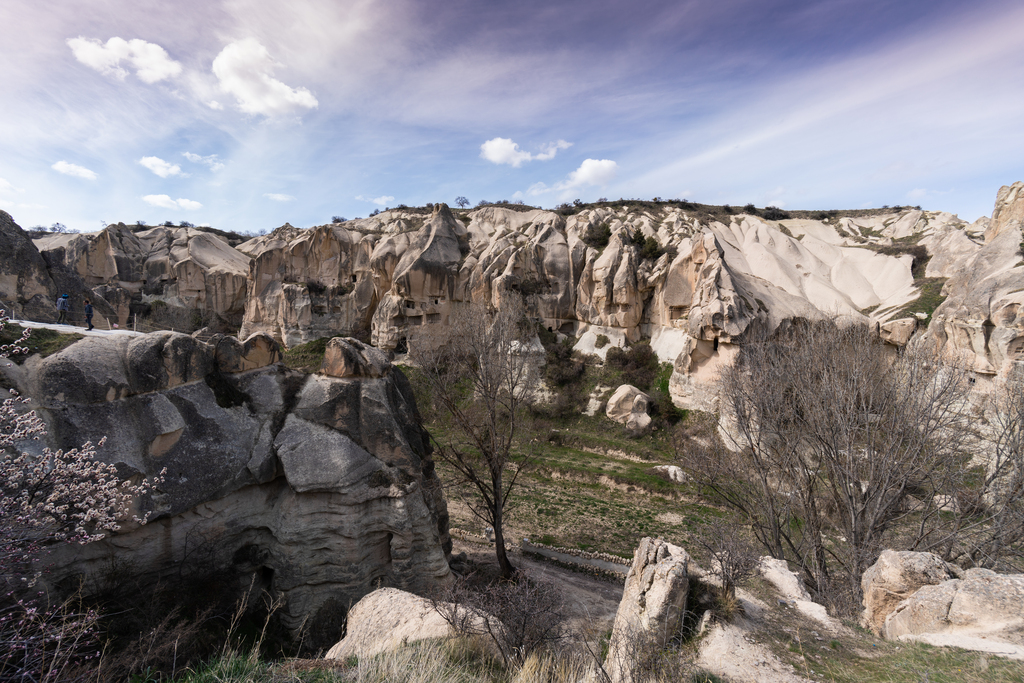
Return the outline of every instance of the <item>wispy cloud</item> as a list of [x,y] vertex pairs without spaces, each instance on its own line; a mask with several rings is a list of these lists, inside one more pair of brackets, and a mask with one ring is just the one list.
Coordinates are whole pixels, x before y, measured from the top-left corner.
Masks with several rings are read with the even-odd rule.
[[91,39],[80,36],[66,41],[78,61],[87,66],[106,75],[124,80],[129,72],[120,63],[126,62],[135,69],[137,77],[145,83],[150,84],[179,75],[182,70],[182,65],[169,57],[168,53],[161,46],[139,39],[125,40],[119,37],[112,37],[104,45],[99,39]]
[[159,195],[146,195],[141,198],[150,205],[162,208],[171,209],[197,210],[202,208],[202,204],[196,201],[183,198],[175,200],[164,193]]
[[395,197],[394,196],[384,195],[374,198],[370,198],[359,195],[354,198],[360,201],[369,202],[382,206],[385,206],[394,201]]
[[162,178],[166,178],[172,176],[186,176],[189,174],[183,174],[181,170],[180,166],[168,162],[155,156],[144,157],[139,160],[140,164]]
[[273,69],[280,64],[273,61],[267,49],[253,37],[227,44],[213,61],[212,70],[219,80],[221,89],[235,97],[240,110],[246,113],[269,116],[289,114],[301,109],[309,109],[318,107],[318,101],[308,89],[301,87],[293,88],[272,77]]
[[218,171],[224,168],[224,164],[221,162],[216,154],[203,156],[189,152],[184,152],[183,155],[190,161],[194,163],[198,163],[207,165],[214,172]]
[[0,192],[13,193],[20,193],[25,191],[21,188],[18,188],[4,178],[0,178]]
[[63,174],[90,180],[96,180],[97,176],[95,172],[87,168],[62,160],[53,164],[51,168]]
[[553,143],[549,143],[541,147],[542,151],[535,154],[521,150],[518,144],[511,139],[498,137],[487,141],[481,145],[480,157],[496,164],[507,164],[517,168],[525,162],[536,160],[548,160],[553,159],[559,150],[568,149],[573,144],[561,139]]
[[265,193],[263,196],[274,201],[281,202],[286,202],[295,200],[295,197],[287,194],[273,193]]

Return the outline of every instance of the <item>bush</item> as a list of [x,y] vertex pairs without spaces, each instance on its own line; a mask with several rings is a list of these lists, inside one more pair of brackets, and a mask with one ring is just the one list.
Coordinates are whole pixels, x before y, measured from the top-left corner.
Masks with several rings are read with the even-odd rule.
[[337,224],[344,223],[347,219],[344,217],[336,215],[332,217],[332,224]]
[[606,335],[602,334],[598,334],[596,337],[595,348],[600,349],[605,347],[610,343],[610,339]]
[[589,246],[598,249],[603,249],[609,242],[612,233],[608,223],[602,223],[598,225],[590,224],[582,237],[582,241]]
[[777,207],[771,206],[767,206],[762,213],[763,217],[768,220],[781,220],[790,218],[790,214]]
[[644,391],[648,390],[657,376],[659,369],[659,359],[648,342],[641,342],[624,349],[615,346],[608,349],[606,356],[606,365],[611,369],[621,371],[623,383],[628,383]]
[[750,215],[754,215],[755,216],[760,215],[756,208],[752,203],[748,203],[748,204],[744,206],[744,212]]

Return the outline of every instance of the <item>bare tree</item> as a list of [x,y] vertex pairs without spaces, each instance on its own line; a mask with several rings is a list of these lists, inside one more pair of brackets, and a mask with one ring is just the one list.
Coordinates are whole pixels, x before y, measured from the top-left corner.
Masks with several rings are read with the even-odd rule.
[[451,323],[417,339],[412,350],[428,381],[433,402],[449,419],[450,428],[442,437],[432,436],[440,458],[454,467],[475,490],[477,497],[468,503],[473,513],[493,528],[497,559],[502,574],[507,580],[516,572],[506,554],[503,529],[505,508],[526,458],[516,450],[516,442],[527,391],[527,359],[525,353],[531,334],[522,298],[507,292],[499,310],[491,313],[477,304],[464,304],[452,310]]
[[455,204],[459,206],[460,208],[464,208],[470,204],[469,200],[465,196],[460,196],[455,199]]
[[967,401],[967,371],[954,362],[944,362],[921,347],[905,349],[895,357],[863,326],[840,327],[830,322],[798,325],[768,339],[753,341],[745,346],[737,364],[722,375],[722,411],[731,448],[712,453],[687,453],[689,467],[723,502],[744,514],[758,540],[773,557],[793,560],[804,570],[810,587],[835,607],[850,606],[859,601],[859,578],[884,547],[932,548],[945,521],[945,498],[959,487],[965,471],[970,420]]

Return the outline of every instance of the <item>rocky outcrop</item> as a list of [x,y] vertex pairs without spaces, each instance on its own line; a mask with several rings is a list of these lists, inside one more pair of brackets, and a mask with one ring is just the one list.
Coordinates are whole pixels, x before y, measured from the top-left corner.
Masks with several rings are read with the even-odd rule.
[[1002,575],[986,569],[970,569],[965,571],[962,579],[951,579],[935,585],[924,586],[898,604],[885,621],[883,635],[888,639],[912,639],[933,634],[954,634],[959,638],[981,637],[991,641],[998,640],[1014,645],[1020,658],[1024,657],[1024,575]]
[[223,237],[201,229],[182,227],[160,227],[140,229],[120,223],[109,225],[97,233],[68,233],[47,235],[34,241],[52,274],[65,283],[64,290],[84,288],[93,299],[98,312],[123,328],[140,317],[145,326],[191,331],[205,325],[233,332],[241,324],[244,308],[249,259],[229,245]]
[[639,644],[649,642],[663,648],[678,631],[685,610],[689,584],[688,567],[690,559],[685,550],[660,540],[643,538],[635,552],[632,566],[627,576],[624,591],[616,616],[604,668],[612,681],[628,683],[642,680],[635,668],[638,663],[634,653],[643,648]]
[[48,272],[46,264],[27,235],[14,221],[8,213],[0,210],[0,305],[10,317],[47,321],[56,320],[55,299],[60,295]]
[[123,530],[99,542],[63,550],[55,556],[54,581],[73,573],[91,577],[118,561],[130,561],[143,583],[171,582],[182,573],[205,568],[237,575],[243,589],[254,576],[257,584],[284,598],[283,624],[295,630],[304,622],[325,623],[380,584],[424,592],[449,581],[447,510],[407,379],[373,350],[335,339],[331,345],[338,357],[375,359],[372,371],[365,364],[337,376],[300,374],[274,362],[280,357],[276,342],[261,334],[241,342],[218,336],[208,344],[183,334],[165,332],[136,337],[89,337],[29,367],[26,388],[46,414],[55,447],[68,448],[107,437],[99,456],[115,463],[123,477],[152,477],[166,469],[163,482],[138,507],[153,514],[149,525]]
[[310,230],[300,230],[286,224],[267,236],[253,239],[239,246],[239,250],[250,257],[244,320],[240,334],[244,336],[259,331],[268,333],[289,347],[322,337],[347,336],[369,329],[370,321],[380,297],[370,264],[370,256],[381,237],[377,220],[349,222],[345,227],[331,224]]
[[[329,660],[345,660],[352,656],[362,659],[372,657],[383,652],[428,639],[444,638],[456,635],[451,626],[429,600],[395,588],[381,588],[365,596],[348,611],[345,638],[333,646],[324,657]],[[440,605],[441,610],[451,610],[451,605]]]
[[606,410],[607,417],[626,426],[631,432],[641,432],[650,425],[651,419],[647,412],[651,400],[650,396],[631,385],[621,385],[608,400]]
[[928,334],[940,349],[953,353],[966,355],[975,371],[985,375],[1004,374],[1010,363],[1024,360],[1024,255],[1021,250],[1024,215],[1024,183],[1019,182],[1000,189],[989,227],[985,231],[985,244],[969,257],[948,268],[950,275],[942,290],[946,300],[935,310]]
[[865,610],[862,617],[862,625],[879,635],[883,633],[887,618],[899,604],[925,586],[940,584],[950,579],[960,576],[961,570],[930,553],[884,550],[874,564],[864,572],[861,583]]

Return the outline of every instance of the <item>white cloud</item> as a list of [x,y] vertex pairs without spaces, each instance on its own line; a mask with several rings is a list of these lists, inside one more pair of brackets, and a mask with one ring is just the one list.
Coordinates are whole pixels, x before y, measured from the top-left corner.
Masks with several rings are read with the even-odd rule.
[[270,116],[288,114],[299,108],[316,108],[319,102],[307,88],[292,88],[270,75],[276,65],[266,48],[253,38],[247,38],[227,45],[213,61],[212,70],[220,82],[221,89],[235,97],[240,110],[246,113]]
[[97,177],[96,173],[84,167],[80,166],[62,160],[52,164],[52,168],[60,173],[71,176],[78,177],[94,181]]
[[524,162],[535,160],[549,160],[555,157],[558,151],[571,147],[572,143],[562,140],[544,145],[540,153],[534,154],[521,150],[518,144],[511,139],[498,137],[484,142],[481,146],[480,157],[496,164],[508,164],[517,168]]
[[105,45],[97,39],[90,39],[80,36],[66,41],[78,61],[101,73],[123,80],[129,73],[120,63],[125,60],[134,68],[139,79],[148,84],[176,76],[182,72],[182,65],[169,57],[163,47],[140,39],[125,40],[119,37],[111,37]]
[[282,202],[293,201],[296,197],[289,195],[285,194],[273,193],[265,193],[263,196],[274,201]]
[[154,156],[140,158],[139,163],[157,175],[163,178],[176,175],[187,176],[181,172],[180,166],[168,162]]
[[208,107],[214,110],[220,111],[224,109],[223,105],[217,101],[212,100],[207,102]]
[[202,204],[192,200],[181,198],[175,200],[165,194],[159,195],[147,195],[142,197],[143,200],[151,205],[162,208],[175,209],[196,210],[202,208]]
[[556,186],[556,189],[565,190],[582,187],[587,185],[594,186],[604,186],[611,182],[617,174],[618,167],[615,161],[605,159],[601,160],[585,159],[577,170],[573,171],[566,180]]
[[371,202],[381,206],[385,206],[391,202],[396,198],[393,196],[383,195],[379,197],[374,198],[370,198],[360,195],[355,197],[357,200],[362,201]]
[[182,154],[190,161],[196,163],[201,163],[209,166],[212,171],[216,172],[224,168],[224,164],[219,161],[218,155],[214,154],[213,155],[203,156],[189,152],[186,152]]
[[551,188],[547,187],[546,183],[541,182],[537,182],[530,186],[527,190],[527,194],[531,196],[538,196],[546,193],[551,191]]
[[21,188],[17,188],[11,183],[4,178],[0,178],[0,192],[15,192],[20,193],[25,191]]

